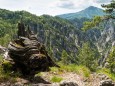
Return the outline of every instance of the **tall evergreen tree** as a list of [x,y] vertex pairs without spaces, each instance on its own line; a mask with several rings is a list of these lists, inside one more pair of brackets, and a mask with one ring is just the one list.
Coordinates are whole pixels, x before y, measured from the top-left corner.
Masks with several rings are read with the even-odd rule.
[[109,66],[110,71],[115,73],[115,48],[114,46],[108,57],[107,62],[109,63],[108,67]]
[[83,65],[87,67],[92,71],[96,71],[95,70],[98,65],[97,62],[98,64],[98,60],[100,56],[99,55],[98,51],[96,49],[92,48],[91,48],[89,43],[85,43],[81,46],[83,47],[79,49],[78,59],[78,63],[79,65]]
[[87,22],[88,21],[84,22],[84,24],[82,30],[86,31],[87,30],[92,29],[94,27],[98,26],[102,21],[110,19],[115,19],[115,0],[112,0],[110,4],[105,5],[104,3],[102,6],[102,7],[106,9],[103,11],[107,14],[106,15],[101,17],[100,16],[96,16],[91,20],[93,21]]
[[103,11],[107,13],[107,18],[110,18],[115,19],[115,0],[112,0],[110,4],[105,5],[104,3],[102,6],[102,7],[106,9]]

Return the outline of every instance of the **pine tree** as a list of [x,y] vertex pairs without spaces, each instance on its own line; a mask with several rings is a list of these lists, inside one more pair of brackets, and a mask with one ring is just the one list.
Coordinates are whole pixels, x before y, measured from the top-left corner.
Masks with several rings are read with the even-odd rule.
[[65,50],[62,51],[61,60],[63,64],[69,64],[69,57],[68,59],[69,56]]
[[97,26],[99,26],[100,23],[105,20],[111,19],[115,19],[115,0],[112,0],[110,4],[104,5],[103,3],[102,7],[106,9],[103,11],[107,14],[106,15],[101,17],[100,16],[96,16],[91,20],[93,21],[88,22],[86,22],[88,21],[84,22],[82,30],[85,31],[93,28]]
[[110,53],[108,57],[107,62],[109,63],[108,67],[109,65],[108,69],[109,68],[111,72],[115,72],[114,69],[115,71],[115,46]]
[[102,7],[106,9],[103,11],[107,13],[106,17],[107,16],[106,18],[110,18],[115,19],[115,0],[112,0],[110,4],[104,5],[103,3]]
[[99,54],[97,50],[93,48],[91,48],[89,43],[85,43],[83,44],[81,49],[79,49],[78,60],[79,64],[78,62],[79,65],[83,65],[89,68],[91,71],[95,71],[96,67],[98,66],[97,63],[99,58]]

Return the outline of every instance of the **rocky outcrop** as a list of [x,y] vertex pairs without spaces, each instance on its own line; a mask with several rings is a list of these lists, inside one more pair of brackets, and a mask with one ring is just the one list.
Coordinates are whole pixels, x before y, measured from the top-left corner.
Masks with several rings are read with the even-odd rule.
[[99,86],[114,86],[114,84],[112,80],[104,74],[98,74],[98,77],[100,80]]
[[109,54],[111,51],[112,47],[114,47],[115,45],[115,20],[110,19],[110,20],[103,23],[104,25],[103,29],[104,28],[101,32],[101,35],[96,42],[96,47],[97,45],[98,50],[102,56],[103,57],[99,60],[101,61],[100,64],[103,68],[104,67],[106,63],[107,58]]
[[100,82],[100,86],[114,86],[114,85],[111,80],[103,80]]
[[[19,26],[18,30],[19,28],[18,34],[18,38],[10,42],[8,46],[8,54],[11,59],[12,59],[13,63],[13,67],[14,67],[13,69],[17,70],[17,69],[21,71],[22,73],[27,75],[28,74],[32,74],[32,75],[39,71],[46,71],[50,69],[48,68],[53,66],[60,67],[56,65],[50,57],[47,52],[44,45],[38,41],[38,40],[33,32],[31,32],[27,34],[24,32],[22,33],[24,34],[20,34],[23,32],[20,32],[21,28],[23,29],[24,28],[24,24],[23,23],[21,27],[19,23],[20,28]],[[27,36],[26,38],[25,33]]]

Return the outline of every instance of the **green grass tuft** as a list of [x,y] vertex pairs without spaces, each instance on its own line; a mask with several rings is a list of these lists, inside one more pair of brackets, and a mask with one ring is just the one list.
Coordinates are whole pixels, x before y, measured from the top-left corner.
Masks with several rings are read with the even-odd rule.
[[52,82],[60,82],[64,79],[61,77],[57,76],[53,76],[51,79]]
[[91,72],[90,71],[87,67],[80,65],[73,64],[65,65],[64,65],[60,63],[59,62],[60,68],[59,70],[64,71],[70,72],[74,72],[78,74],[83,75],[85,77],[89,77]]
[[59,72],[59,68],[55,67],[50,67],[50,71],[53,72]]
[[97,73],[101,73],[106,75],[110,78],[115,81],[115,73],[112,73],[109,69],[105,68],[103,68],[99,70],[98,69]]

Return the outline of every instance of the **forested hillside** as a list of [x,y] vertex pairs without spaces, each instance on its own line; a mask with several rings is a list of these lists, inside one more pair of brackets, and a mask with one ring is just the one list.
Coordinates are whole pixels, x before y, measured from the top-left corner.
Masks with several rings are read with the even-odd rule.
[[[99,8],[92,6],[78,12],[60,15],[55,16],[45,15],[38,16],[23,10],[24,11],[11,11],[4,9],[0,9],[0,86],[10,86],[15,85],[17,86],[34,85],[63,86],[67,85],[68,86],[114,86],[115,84],[115,27],[115,1],[111,0],[110,4],[102,5],[103,10]],[[63,7],[62,5],[58,7]],[[67,4],[68,7],[68,3]]]
[[[95,27],[93,30],[89,30],[85,32],[81,30],[84,21],[91,21],[91,19],[86,18],[76,19],[78,18],[72,19],[68,20],[70,21],[57,17],[53,17],[48,15],[37,16],[28,12],[24,11],[15,11],[15,12],[3,9],[0,9],[0,45],[5,46],[7,46],[10,40],[17,38],[16,34],[17,32],[17,26],[18,22],[23,22],[25,25],[26,29],[29,27],[33,30],[37,37],[40,42],[44,43],[44,44],[49,52],[48,52],[51,56],[53,59],[58,61],[63,60],[63,62],[67,64],[72,63],[81,64],[85,64],[83,65],[90,64],[86,66],[93,70],[95,70],[96,67],[94,67],[94,66],[98,66],[98,61],[102,61],[100,62],[101,66],[103,61],[103,57],[108,51],[108,55],[111,49],[111,48],[114,44],[114,20],[112,21],[106,21],[102,23],[101,24],[99,27]],[[90,66],[90,65],[94,64],[96,65],[92,66]],[[89,60],[89,59],[93,61],[92,62],[90,61]],[[106,36],[107,38],[104,37]]]

